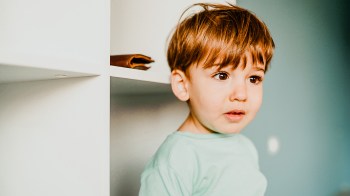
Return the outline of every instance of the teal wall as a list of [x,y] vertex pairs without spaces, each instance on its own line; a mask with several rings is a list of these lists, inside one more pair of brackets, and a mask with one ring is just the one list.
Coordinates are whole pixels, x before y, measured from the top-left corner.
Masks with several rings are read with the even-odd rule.
[[[237,4],[252,11],[262,18],[269,27],[276,43],[276,52],[265,81],[264,102],[262,108],[254,122],[246,128],[245,133],[253,139],[259,151],[261,168],[269,180],[267,196],[324,196],[337,195],[339,191],[350,188],[350,89],[349,39],[350,35],[349,27],[350,9],[348,1],[302,0],[238,0]],[[267,151],[267,139],[272,136],[278,138],[280,145],[279,152],[273,155]]]

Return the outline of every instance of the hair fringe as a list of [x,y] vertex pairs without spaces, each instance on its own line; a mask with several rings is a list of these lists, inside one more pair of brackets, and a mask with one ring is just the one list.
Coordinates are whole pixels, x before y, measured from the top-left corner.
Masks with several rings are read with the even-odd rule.
[[[171,70],[178,69],[186,72],[190,66],[200,64],[207,68],[219,64],[220,68],[230,65],[235,68],[240,64],[242,59],[249,53],[252,58],[253,64],[264,64],[266,71],[274,53],[275,44],[265,23],[258,18],[250,11],[228,3],[229,5],[205,3],[198,3],[189,7],[182,13],[178,23],[171,35],[171,38],[168,44],[167,57]],[[191,9],[199,6],[202,9],[185,17]]]

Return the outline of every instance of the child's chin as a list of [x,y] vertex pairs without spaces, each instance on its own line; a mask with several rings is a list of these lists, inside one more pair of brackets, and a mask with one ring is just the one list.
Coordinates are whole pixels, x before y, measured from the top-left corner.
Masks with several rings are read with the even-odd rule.
[[217,131],[217,133],[226,134],[235,134],[240,133],[241,130],[239,129],[230,129],[228,130],[223,130]]

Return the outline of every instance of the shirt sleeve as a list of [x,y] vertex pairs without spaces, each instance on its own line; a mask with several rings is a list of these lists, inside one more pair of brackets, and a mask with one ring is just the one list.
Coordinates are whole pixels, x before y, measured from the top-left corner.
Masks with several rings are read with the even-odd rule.
[[181,178],[175,170],[168,166],[158,166],[142,174],[141,181],[141,186],[139,196],[181,196],[190,196],[192,195],[189,189]]

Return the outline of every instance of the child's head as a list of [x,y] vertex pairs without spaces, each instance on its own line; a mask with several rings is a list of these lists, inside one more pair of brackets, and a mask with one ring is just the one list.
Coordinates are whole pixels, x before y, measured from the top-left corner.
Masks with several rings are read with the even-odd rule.
[[167,58],[171,70],[177,69],[186,72],[190,66],[199,64],[200,63],[207,67],[211,66],[220,59],[219,65],[223,67],[229,65],[236,67],[244,57],[246,52],[250,53],[253,59],[253,63],[257,62],[265,65],[265,71],[267,69],[273,54],[274,46],[273,40],[266,25],[253,14],[247,10],[233,5],[201,4],[196,4],[192,7],[198,6],[203,7],[202,11],[196,13],[186,18],[179,23],[174,32],[168,46]]
[[200,133],[218,132],[223,133],[236,133],[241,131],[255,116],[261,106],[263,89],[262,82],[274,51],[274,43],[265,24],[247,10],[231,5],[195,4],[202,7],[202,11],[185,18],[176,28],[168,45],[168,62],[172,71],[171,82],[173,92],[181,101],[187,101],[191,113],[179,130]]

